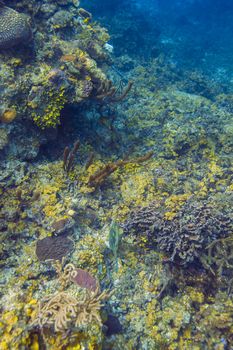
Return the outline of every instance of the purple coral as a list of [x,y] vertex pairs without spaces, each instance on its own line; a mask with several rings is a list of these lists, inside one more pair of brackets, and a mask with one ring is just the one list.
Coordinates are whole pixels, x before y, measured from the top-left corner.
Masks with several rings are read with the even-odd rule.
[[187,265],[200,258],[209,244],[217,239],[229,236],[233,229],[232,210],[223,211],[215,205],[214,201],[197,201],[190,198],[177,213],[172,220],[165,219],[165,208],[159,210],[154,203],[144,208],[140,208],[133,212],[125,223],[124,228],[126,233],[131,233],[137,236],[145,235],[150,245],[156,247],[167,255],[170,261],[174,261],[182,265]]
[[72,281],[80,286],[80,287],[85,288],[89,290],[95,292],[98,287],[98,282],[95,277],[94,277],[87,271],[79,268],[77,269],[76,270],[76,274]]
[[57,260],[61,261],[63,257],[67,255],[73,250],[74,246],[74,242],[70,239],[68,237],[62,236],[58,236],[60,237],[47,237],[37,241],[36,246],[36,254],[38,258],[40,261],[53,260]]

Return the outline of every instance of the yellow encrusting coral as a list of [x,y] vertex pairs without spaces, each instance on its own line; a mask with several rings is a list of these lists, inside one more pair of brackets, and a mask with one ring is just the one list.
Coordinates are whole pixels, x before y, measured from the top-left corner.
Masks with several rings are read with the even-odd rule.
[[61,112],[64,107],[66,102],[67,102],[67,99],[65,95],[65,89],[61,87],[58,91],[54,91],[54,89],[51,89],[48,93],[48,97],[49,101],[43,112],[43,115],[37,115],[36,113],[32,112],[32,117],[34,121],[41,129],[50,128],[54,128],[58,125],[60,124],[60,116]]

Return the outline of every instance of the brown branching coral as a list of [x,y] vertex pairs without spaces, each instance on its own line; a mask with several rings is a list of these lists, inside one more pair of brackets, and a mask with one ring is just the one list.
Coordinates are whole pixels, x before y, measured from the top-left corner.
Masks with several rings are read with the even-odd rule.
[[87,170],[93,162],[94,158],[94,152],[91,152],[86,162],[85,166],[85,170]]
[[[78,139],[74,144],[73,148],[71,151],[68,146],[66,146],[63,152],[63,168],[67,174],[74,168],[74,163],[76,154],[80,146],[80,142]],[[86,160],[85,169],[86,170],[89,168],[92,163],[94,159],[94,154],[95,153],[91,152]]]
[[119,165],[116,163],[108,163],[110,164],[106,164],[104,168],[97,171],[92,175],[89,177],[88,184],[91,188],[92,187],[96,188],[102,184],[107,177],[108,177],[119,168]]
[[101,82],[97,88],[96,89],[94,97],[95,99],[110,103],[119,102],[123,100],[127,95],[130,91],[133,85],[133,81],[129,81],[127,85],[123,91],[119,94],[118,93],[117,94],[118,90],[115,86],[114,88],[112,81],[108,80],[104,82]]
[[[153,156],[153,152],[149,152],[144,155],[136,158],[119,160],[115,162],[108,163],[102,168],[98,170],[88,178],[88,186],[96,188],[99,186],[114,172],[118,169],[130,163],[134,163],[139,164],[144,162],[148,160]],[[63,168],[68,174],[73,167],[74,163],[75,156],[80,145],[80,141],[76,141],[72,150],[70,151],[68,147],[65,147],[63,154]],[[94,157],[94,153],[92,151],[88,157],[84,167],[86,171],[93,162]]]
[[77,140],[74,145],[72,150],[70,152],[69,147],[65,147],[63,154],[63,168],[68,174],[74,165],[74,162],[75,156],[78,150],[80,145],[80,141],[78,140]]
[[137,158],[126,160],[120,160],[114,163],[109,163],[105,165],[102,169],[98,170],[92,175],[89,177],[88,184],[90,186],[96,188],[102,184],[105,180],[108,177],[119,168],[130,163],[137,163],[135,164],[141,163],[151,158],[153,154],[153,152],[149,152],[143,156]]
[[123,160],[122,163],[124,165],[130,163],[134,163],[138,164],[143,163],[143,162],[148,160],[153,156],[153,152],[151,151],[142,156],[130,159],[131,160]]
[[107,99],[105,98],[110,97],[114,95],[116,91],[116,89],[113,85],[111,80],[105,80],[107,81],[100,82],[99,86],[96,88],[95,95],[95,99],[100,100]]
[[127,86],[125,88],[120,95],[118,95],[114,94],[111,99],[110,102],[119,102],[123,100],[127,95],[130,91],[133,85],[133,81],[129,81]]

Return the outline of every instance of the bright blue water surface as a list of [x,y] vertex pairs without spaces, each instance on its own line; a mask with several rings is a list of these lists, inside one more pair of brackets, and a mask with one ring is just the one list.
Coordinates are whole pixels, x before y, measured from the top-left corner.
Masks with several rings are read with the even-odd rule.
[[130,29],[129,39],[124,44],[124,39],[119,43],[117,39],[112,38],[112,42],[115,47],[115,55],[119,54],[123,50],[139,56],[149,58],[159,53],[163,52],[166,56],[168,60],[178,66],[201,70],[215,79],[222,81],[227,80],[230,85],[233,78],[232,72],[233,60],[233,4],[229,1],[214,0],[160,1],[102,1],[101,4],[92,4],[88,1],[84,2],[86,8],[90,8],[102,21],[112,34],[123,30],[125,21],[126,32]]

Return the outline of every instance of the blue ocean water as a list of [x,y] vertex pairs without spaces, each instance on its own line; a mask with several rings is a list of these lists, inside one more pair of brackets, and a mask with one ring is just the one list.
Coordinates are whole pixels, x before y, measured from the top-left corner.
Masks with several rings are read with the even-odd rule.
[[233,2],[225,0],[14,0],[0,1],[0,315],[0,350],[233,350],[233,79]]
[[[112,41],[116,46],[116,53],[123,50],[132,52],[148,58],[156,53],[163,52],[170,61],[181,68],[185,67],[202,71],[217,80],[227,80],[231,85],[232,75],[232,50],[233,48],[232,29],[233,4],[229,1],[214,0],[172,1],[155,1],[105,1],[100,4],[91,3],[88,1],[84,2],[85,6],[93,11],[103,20],[112,35]],[[124,38],[118,43],[119,32],[123,31],[125,25],[126,35],[129,29],[131,32],[131,37],[124,44]]]

